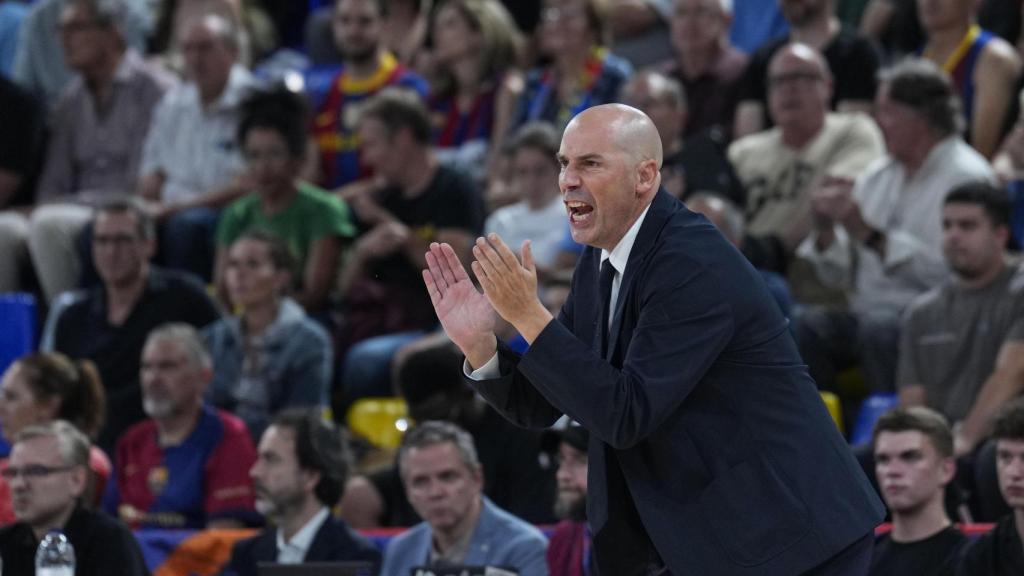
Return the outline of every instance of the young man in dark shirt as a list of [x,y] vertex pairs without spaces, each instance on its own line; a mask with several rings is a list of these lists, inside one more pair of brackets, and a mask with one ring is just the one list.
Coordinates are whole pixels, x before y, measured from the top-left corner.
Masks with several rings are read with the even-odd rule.
[[892,411],[879,418],[874,431],[873,446],[877,479],[884,499],[892,517],[892,531],[876,541],[870,572],[872,576],[919,574],[952,576],[960,549],[966,544],[966,537],[953,526],[944,508],[944,489],[955,475],[956,463],[953,457],[953,439],[951,430],[943,415],[924,407],[911,407]]
[[967,550],[957,573],[958,576],[1007,576],[1024,574],[1024,398],[1019,398],[1007,404],[994,421],[992,437],[996,444],[996,461],[1000,490],[1005,501],[1012,508],[1012,513],[1002,519],[992,531],[979,539]]

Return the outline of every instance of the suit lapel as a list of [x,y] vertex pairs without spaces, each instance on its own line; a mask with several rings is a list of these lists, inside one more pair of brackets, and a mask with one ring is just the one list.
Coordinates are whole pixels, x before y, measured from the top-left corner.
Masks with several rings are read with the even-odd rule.
[[661,189],[655,196],[638,233],[629,255],[625,272],[621,280],[612,318],[612,324],[608,332],[610,340],[607,348],[606,358],[613,358],[622,328],[624,304],[630,298],[634,287],[635,279],[643,261],[647,258],[670,215],[679,204],[678,200],[668,194],[665,190]]
[[313,561],[324,561],[334,559],[338,553],[343,551],[338,550],[340,545],[333,530],[333,517],[328,517],[321,525],[314,537],[305,556],[304,561],[308,562]]

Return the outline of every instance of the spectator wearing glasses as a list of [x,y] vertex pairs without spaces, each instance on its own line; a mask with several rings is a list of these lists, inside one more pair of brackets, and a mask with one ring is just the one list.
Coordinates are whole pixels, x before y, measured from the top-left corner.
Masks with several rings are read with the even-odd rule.
[[83,508],[81,501],[88,485],[89,441],[83,434],[65,421],[56,421],[49,424],[29,427],[22,431],[12,449],[10,463],[1,475],[11,485],[16,523],[0,529],[0,556],[3,560],[3,571],[8,574],[29,575],[35,573],[35,556],[40,539],[52,530],[62,530],[75,548],[76,576],[102,576],[111,574],[112,567],[116,567],[116,573],[125,576],[140,576],[149,574],[134,536],[123,524],[103,514]]
[[148,262],[154,248],[154,227],[150,218],[137,202],[126,198],[106,201],[96,211],[92,221],[92,257],[101,281],[100,285],[70,295],[51,310],[47,333],[44,337],[45,349],[61,352],[74,359],[88,358],[96,364],[104,383],[107,402],[107,419],[99,437],[99,445],[109,451],[120,433],[130,425],[144,418],[138,385],[139,363],[143,343],[150,330],[166,322],[181,321],[201,328],[219,317],[219,311],[198,281],[189,275],[150,266]]
[[[0,382],[0,421],[4,438],[12,443],[21,431],[29,426],[43,424],[59,419],[71,422],[91,440],[95,439],[104,420],[105,412],[103,387],[94,364],[88,360],[72,361],[61,353],[41,353],[22,357],[9,366]],[[90,450],[89,465],[92,473],[91,484],[84,496],[87,503],[97,504],[111,470],[111,464],[105,452],[93,445]],[[0,525],[14,522],[10,486],[5,480],[0,480]],[[5,460],[0,462],[0,472],[6,464]]]

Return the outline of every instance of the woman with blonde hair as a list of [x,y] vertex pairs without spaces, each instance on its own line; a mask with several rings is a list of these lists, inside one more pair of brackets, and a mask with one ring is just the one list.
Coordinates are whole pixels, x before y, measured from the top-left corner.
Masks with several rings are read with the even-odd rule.
[[499,145],[507,130],[516,96],[516,87],[521,81],[515,70],[522,42],[513,18],[499,0],[447,0],[434,12],[430,25],[430,35],[433,42],[431,84],[429,102],[434,130],[433,143],[442,162],[464,169],[479,181],[483,180],[486,156],[491,147]]
[[[60,352],[29,354],[11,364],[0,379],[0,422],[3,437],[12,444],[21,430],[33,425],[44,424],[59,419],[70,422],[92,440],[96,438],[105,421],[105,396],[102,382],[94,364],[88,360],[73,361]],[[111,470],[109,458],[94,444],[90,454],[90,468],[92,472],[92,483],[87,504],[97,504]],[[8,466],[6,458],[0,461],[0,524],[7,524],[16,520],[12,510],[10,487],[1,472]]]

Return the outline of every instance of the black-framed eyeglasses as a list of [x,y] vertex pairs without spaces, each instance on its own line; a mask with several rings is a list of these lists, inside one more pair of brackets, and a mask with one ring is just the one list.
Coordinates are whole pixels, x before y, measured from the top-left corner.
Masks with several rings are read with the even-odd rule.
[[76,466],[56,466],[34,465],[28,465],[21,468],[10,466],[0,471],[0,476],[9,482],[19,476],[27,480],[42,478],[57,473],[72,470]]

